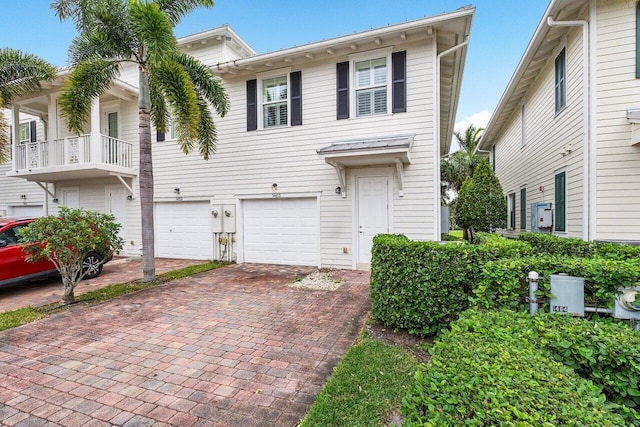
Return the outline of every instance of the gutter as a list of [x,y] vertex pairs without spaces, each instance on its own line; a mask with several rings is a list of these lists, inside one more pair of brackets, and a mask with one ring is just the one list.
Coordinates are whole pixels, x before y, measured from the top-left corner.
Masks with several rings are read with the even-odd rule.
[[[583,209],[582,232],[582,239],[586,241],[592,241],[595,230],[595,223],[592,229],[592,217],[595,222],[595,198],[591,196],[593,191],[592,184],[592,176],[595,177],[594,172],[592,168],[595,161],[595,148],[591,141],[591,137],[590,124],[592,119],[591,98],[591,87],[592,87],[590,51],[590,27],[588,21],[581,20],[556,21],[549,15],[546,22],[549,27],[569,27],[582,26],[583,54],[583,147]],[[589,9],[593,12],[593,6]]]
[[[435,233],[434,238],[435,241],[440,241],[441,237],[441,216],[440,195],[441,191],[440,186],[440,121],[440,88],[441,61],[442,57],[446,56],[468,45],[469,41],[469,36],[464,41],[438,54],[436,58],[435,92],[434,97],[435,101],[434,140],[433,152],[434,166],[434,215],[435,225],[434,229]],[[437,48],[437,35],[434,39],[434,49]]]

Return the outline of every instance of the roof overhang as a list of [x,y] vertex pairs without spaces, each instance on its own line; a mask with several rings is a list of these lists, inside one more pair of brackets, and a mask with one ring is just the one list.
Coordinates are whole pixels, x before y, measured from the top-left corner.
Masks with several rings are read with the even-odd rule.
[[403,197],[403,175],[404,165],[411,163],[410,154],[415,135],[414,134],[387,137],[355,139],[335,142],[316,151],[329,165],[336,169],[341,189],[342,196],[346,198],[346,169],[356,167],[365,167],[383,165],[391,165],[395,166],[398,176],[400,191],[399,195]]
[[206,44],[212,41],[231,43],[235,49],[245,57],[255,56],[256,52],[236,33],[231,28],[227,23],[221,26],[216,28],[182,37],[177,40],[179,47],[188,49],[198,44]]
[[552,60],[555,51],[570,28],[565,27],[550,27],[547,23],[547,16],[559,21],[581,18],[589,4],[589,0],[551,0],[532,38],[506,88],[492,116],[483,133],[478,149],[483,150],[488,150],[502,133],[513,115],[523,103],[528,92],[541,74],[542,69]]

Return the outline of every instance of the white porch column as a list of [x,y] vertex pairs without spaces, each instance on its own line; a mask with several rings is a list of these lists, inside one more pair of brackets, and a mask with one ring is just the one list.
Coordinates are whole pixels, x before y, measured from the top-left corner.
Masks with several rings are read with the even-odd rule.
[[45,139],[47,142],[46,146],[48,151],[48,166],[56,166],[64,159],[58,159],[54,157],[58,151],[55,148],[54,140],[58,138],[58,128],[57,105],[57,101],[59,94],[55,93],[48,96],[48,111],[47,122],[46,137]]
[[[14,103],[11,108],[12,116],[12,139],[13,143],[11,148],[12,150],[12,170],[14,171],[18,170],[18,154],[19,150],[18,147],[20,143],[21,136],[20,133],[20,114],[19,105]],[[26,152],[25,154],[25,160],[26,158]]]
[[90,135],[90,161],[96,163],[102,163],[101,135],[100,132],[100,113],[99,98],[94,98],[92,101],[92,106],[91,110],[90,123],[91,128]]

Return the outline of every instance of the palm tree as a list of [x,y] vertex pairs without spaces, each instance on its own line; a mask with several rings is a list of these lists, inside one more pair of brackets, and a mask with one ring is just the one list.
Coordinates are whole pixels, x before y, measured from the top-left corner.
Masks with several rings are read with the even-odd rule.
[[18,50],[7,48],[0,48],[0,163],[4,163],[9,159],[10,143],[9,127],[3,109],[9,106],[14,98],[32,90],[39,88],[41,81],[52,80],[55,76],[55,68],[47,62],[40,58],[34,55],[24,53]]
[[70,130],[80,134],[90,114],[92,100],[107,90],[118,75],[121,63],[136,63],[139,70],[139,143],[140,157],[139,178],[141,209],[144,281],[155,280],[153,200],[153,177],[151,143],[151,121],[159,131],[165,131],[170,115],[174,121],[178,143],[186,154],[196,148],[206,161],[215,152],[217,137],[211,107],[222,117],[228,112],[229,102],[220,80],[203,64],[194,58],[179,51],[173,29],[183,16],[199,6],[213,7],[213,0],[57,0],[51,5],[61,20],[74,20],[79,33],[69,49],[70,62],[73,70],[63,88],[59,101],[62,114]]
[[443,202],[449,201],[452,195],[454,200],[460,190],[465,179],[470,177],[481,159],[486,156],[476,153],[476,149],[480,141],[483,128],[476,128],[473,124],[468,126],[464,133],[457,131],[453,133],[457,141],[460,149],[441,160],[441,172],[442,190],[441,197]]

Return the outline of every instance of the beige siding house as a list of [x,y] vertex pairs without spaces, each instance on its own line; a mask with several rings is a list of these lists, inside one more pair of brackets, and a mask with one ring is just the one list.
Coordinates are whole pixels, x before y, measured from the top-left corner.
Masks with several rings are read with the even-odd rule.
[[[206,162],[197,153],[183,154],[173,139],[171,129],[158,134],[153,146],[156,256],[201,259],[232,259],[241,262],[291,264],[366,269],[370,263],[371,239],[376,233],[403,233],[414,239],[436,240],[440,237],[439,157],[449,151],[474,8],[469,7],[445,14],[259,55],[227,26],[179,39],[181,48],[204,62],[221,78],[232,104],[228,116],[216,119],[219,141],[216,154]],[[0,210],[14,194],[6,188],[36,184],[46,213],[55,213],[60,205],[74,205],[113,213],[124,226],[125,254],[135,256],[141,253],[138,183],[137,122],[137,69],[123,68],[118,82],[94,104],[90,126],[81,137],[70,135],[57,115],[56,100],[66,73],[40,91],[15,102],[13,115],[33,114],[42,119],[44,132],[35,142],[13,145],[13,158],[0,187]]]
[[508,228],[504,233],[513,235],[521,231],[535,231],[592,240],[640,241],[640,90],[637,31],[638,23],[638,2],[625,0],[552,0],[534,34],[482,137],[480,149],[490,152],[495,170],[506,194],[510,213]]

